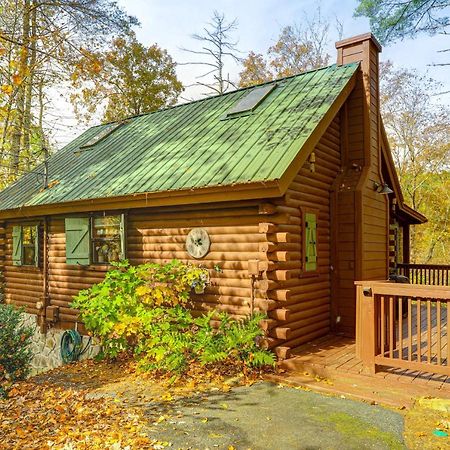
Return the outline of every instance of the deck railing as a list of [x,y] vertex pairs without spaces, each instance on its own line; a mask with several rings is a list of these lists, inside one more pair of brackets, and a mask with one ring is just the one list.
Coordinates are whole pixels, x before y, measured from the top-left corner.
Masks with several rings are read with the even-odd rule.
[[407,264],[401,263],[397,265],[398,273],[409,278],[410,282],[414,284],[436,285],[441,286],[450,286],[450,265],[414,264]]
[[357,282],[357,309],[356,342],[357,356],[362,360],[365,370],[370,373],[374,373],[378,365],[446,375],[450,377],[450,341],[449,337],[450,323],[450,287],[403,284],[375,281]]

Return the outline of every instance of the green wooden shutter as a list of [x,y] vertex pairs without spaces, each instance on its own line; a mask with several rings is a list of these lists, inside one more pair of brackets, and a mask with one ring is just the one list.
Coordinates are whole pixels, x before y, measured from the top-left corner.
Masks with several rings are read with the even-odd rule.
[[34,264],[37,268],[39,265],[39,241],[40,243],[39,234],[39,225],[35,225],[34,227],[35,243],[35,247]]
[[305,271],[313,271],[317,270],[317,219],[316,214],[310,213],[306,213],[305,216]]
[[120,229],[121,249],[120,260],[124,260],[126,257],[126,215],[122,213],[121,218],[120,225]]
[[87,218],[66,218],[65,221],[66,243],[66,263],[72,265],[78,264],[83,265],[89,265],[90,261],[90,235],[89,228],[90,220]]
[[22,265],[23,260],[22,257],[22,227],[20,226],[15,226],[14,225],[12,234],[13,244],[13,250],[12,255],[13,265],[19,266]]

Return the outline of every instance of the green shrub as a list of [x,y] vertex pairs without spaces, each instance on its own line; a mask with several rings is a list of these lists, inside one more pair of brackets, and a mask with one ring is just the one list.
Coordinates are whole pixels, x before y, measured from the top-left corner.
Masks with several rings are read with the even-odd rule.
[[23,324],[23,312],[10,305],[0,304],[0,396],[5,396],[9,386],[17,380],[21,380],[26,378],[30,371],[30,365],[33,354],[30,349],[32,335],[33,331],[31,327],[28,327]]
[[[188,308],[191,291],[202,292],[209,280],[208,272],[204,269],[175,260],[165,265],[151,263],[135,267],[126,262],[116,264],[113,270],[107,273],[104,281],[81,292],[75,297],[72,306],[78,308],[86,328],[101,340],[104,356],[115,357],[124,352],[131,352],[139,361],[139,365],[146,370],[161,370],[171,372],[183,372],[188,366],[190,362],[197,361],[203,364],[210,364],[232,359],[251,366],[260,366],[274,363],[274,358],[272,353],[259,349],[256,343],[257,337],[263,335],[258,323],[264,316],[256,315],[239,322],[231,319],[227,314],[219,314],[212,312],[200,318],[193,318]],[[220,320],[220,325],[216,329],[211,326],[212,318]]]

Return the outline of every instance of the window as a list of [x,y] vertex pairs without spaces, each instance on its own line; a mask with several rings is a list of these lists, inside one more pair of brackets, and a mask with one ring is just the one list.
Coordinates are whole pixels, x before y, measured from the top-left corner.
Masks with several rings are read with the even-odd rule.
[[272,84],[254,88],[244,95],[227,113],[227,117],[233,116],[242,113],[250,112],[254,110],[273,90],[276,86],[276,84]]
[[38,225],[21,225],[13,227],[13,253],[12,257],[14,265],[21,266],[38,266],[39,262],[39,231]]
[[102,126],[98,132],[89,140],[85,143],[80,146],[80,149],[84,149],[93,146],[101,141],[111,134],[120,127],[124,124],[124,122],[120,122],[118,123],[113,123]]
[[125,258],[125,218],[123,214],[121,215],[108,215],[88,217],[72,218],[66,218],[65,222],[66,236],[66,264],[73,264],[83,265],[96,264],[108,264]]
[[108,263],[120,260],[122,243],[121,245],[121,216],[106,216],[102,217],[92,217],[92,263]]
[[304,266],[304,272],[316,272],[318,267],[317,264],[317,213],[308,211],[303,214],[304,218],[303,235],[304,235],[303,244]]

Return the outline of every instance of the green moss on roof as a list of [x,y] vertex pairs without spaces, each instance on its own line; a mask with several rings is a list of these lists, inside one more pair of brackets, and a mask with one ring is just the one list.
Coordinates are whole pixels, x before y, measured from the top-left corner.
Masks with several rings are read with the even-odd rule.
[[[276,87],[253,112],[226,119],[226,113],[253,88],[247,88],[131,118],[123,125],[91,147],[80,148],[109,125],[92,127],[51,157],[49,161],[49,182],[56,182],[51,189],[42,190],[42,178],[32,173],[26,175],[0,193],[0,210],[89,199],[112,197],[139,193],[178,190],[217,186],[227,186],[239,183],[264,182],[280,179],[309,137],[357,70],[358,63],[341,66],[332,66],[276,81]],[[38,166],[37,173],[44,169]]]

